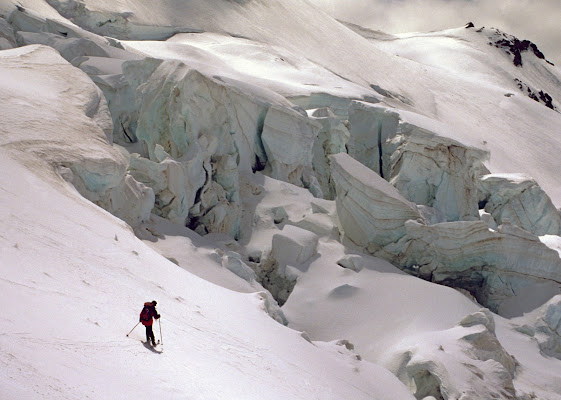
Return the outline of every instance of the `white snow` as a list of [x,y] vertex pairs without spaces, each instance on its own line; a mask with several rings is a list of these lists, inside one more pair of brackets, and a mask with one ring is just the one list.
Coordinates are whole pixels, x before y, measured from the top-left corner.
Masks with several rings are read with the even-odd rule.
[[[262,399],[429,399],[532,398],[561,400],[561,365],[553,339],[558,316],[559,264],[561,237],[554,235],[536,236],[508,223],[497,229],[493,215],[475,210],[470,221],[457,221],[451,229],[468,244],[475,232],[504,247],[481,244],[477,261],[492,256],[509,266],[505,288],[514,293],[501,307],[508,319],[483,311],[469,294],[406,274],[382,259],[366,255],[349,232],[372,223],[374,202],[356,188],[402,206],[400,217],[416,239],[435,236],[422,252],[405,243],[395,257],[427,255],[410,269],[425,274],[436,256],[429,252],[446,239],[437,226],[412,223],[426,214],[439,223],[446,218],[438,208],[418,207],[365,166],[345,155],[327,155],[345,151],[350,132],[372,141],[372,149],[381,148],[368,121],[349,126],[349,107],[378,107],[396,116],[396,146],[413,124],[435,140],[435,148],[462,144],[497,177],[518,186],[532,179],[555,206],[561,205],[561,114],[527,97],[514,80],[550,94],[559,108],[561,96],[561,71],[525,52],[523,69],[514,66],[505,51],[488,45],[496,31],[458,28],[440,32],[384,35],[349,29],[306,1],[211,0],[154,2],[147,0],[0,0],[0,48],[12,46],[10,23],[21,47],[0,51],[0,289],[4,304],[0,322],[0,399]],[[153,327],[163,344],[155,348],[144,344],[144,327],[136,325],[143,302],[155,299],[162,317]],[[321,199],[322,189],[313,172],[321,167],[323,191],[338,185],[338,196],[352,202],[353,222],[335,201]],[[111,146],[123,115],[132,118],[123,125],[138,132],[142,142]],[[454,241],[437,250],[459,264],[470,250]],[[529,267],[548,270],[532,287],[516,287],[517,274],[527,276]],[[370,232],[384,242],[393,232],[386,215],[375,215],[382,222]],[[173,204],[166,219],[148,213],[155,203]],[[336,134],[321,131],[320,115],[328,115]],[[214,231],[203,237],[183,225],[203,219],[198,232]],[[261,173],[256,157],[265,154],[268,162]],[[548,218],[556,220],[559,212],[548,202]],[[520,204],[539,208],[542,203],[534,198]],[[146,55],[168,61],[138,61]],[[325,136],[319,150],[315,146],[319,132]],[[329,163],[341,176],[329,176]],[[522,256],[548,251],[527,261]]]
[[[1,244],[1,289],[7,305],[2,316],[0,394],[3,399],[134,398],[138,397],[211,399],[310,398],[326,399],[345,398],[410,398],[408,391],[387,371],[366,361],[351,361],[348,356],[326,352],[308,342],[298,333],[277,323],[263,311],[263,299],[257,294],[236,293],[205,281],[179,268],[156,253],[136,238],[124,223],[93,205],[59,182],[48,167],[38,173],[30,171],[2,151],[2,164],[0,208],[2,225]],[[156,297],[162,317],[163,351],[145,348],[143,327],[137,327],[128,338],[124,335],[136,324],[142,302]],[[212,260],[199,260],[214,269]],[[159,338],[159,326],[154,327]]]

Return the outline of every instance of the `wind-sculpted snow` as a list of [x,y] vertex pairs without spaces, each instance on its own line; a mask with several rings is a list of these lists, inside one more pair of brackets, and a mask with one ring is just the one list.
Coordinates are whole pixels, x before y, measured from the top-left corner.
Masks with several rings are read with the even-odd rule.
[[511,174],[492,174],[481,177],[479,184],[480,188],[480,202],[484,204],[485,211],[491,214],[496,222],[500,224],[507,220],[513,224],[527,231],[539,236],[546,235],[559,235],[561,231],[561,212],[554,207],[549,197],[539,186],[535,180],[527,176]]
[[[54,385],[37,391],[41,397],[101,396],[107,391],[82,385],[82,381],[109,381],[117,396],[134,399],[143,389],[128,382],[116,360],[122,358],[135,376],[161,380],[146,393],[162,397],[338,399],[372,398],[503,399],[559,398],[559,297],[561,280],[561,216],[554,206],[561,198],[558,181],[561,115],[519,94],[518,88],[554,109],[561,94],[560,71],[528,52],[514,54],[525,66],[513,66],[510,56],[486,43],[487,30],[460,29],[422,34],[387,35],[355,27],[351,30],[303,0],[267,1],[34,0],[0,1],[0,49],[18,47],[0,53],[0,146],[39,176],[35,180],[6,160],[1,160],[0,211],[5,277],[0,283],[8,294],[7,333],[0,340],[15,342],[5,363],[9,377],[38,387],[64,364],[69,371],[96,345],[95,365],[107,363],[109,371],[88,370],[79,378],[59,374]],[[79,317],[108,296],[118,300],[104,312],[113,327],[127,325],[131,298],[142,299],[148,292],[162,300],[174,353],[149,363],[128,362],[139,355],[132,344],[120,353],[113,344],[102,350],[99,336],[108,332],[103,320],[87,319],[88,328],[75,329]],[[166,258],[161,257],[133,238],[126,225],[78,197],[60,178],[72,183],[80,194],[133,226],[135,235]],[[65,357],[44,370],[44,357],[60,333]],[[47,321],[35,315],[25,292],[41,306],[62,311]],[[40,193],[8,175],[13,171],[35,183]],[[86,332],[90,343],[84,348],[69,336]],[[25,355],[30,344],[43,352],[38,359]],[[508,321],[480,308],[480,303],[505,317],[519,317]],[[28,341],[28,320],[34,325],[32,341]],[[67,311],[68,294],[77,310]],[[7,389],[14,399],[21,389]],[[24,307],[33,314],[21,320]],[[32,256],[38,248],[46,257]]]
[[561,295],[557,295],[545,304],[522,318],[517,318],[512,320],[512,326],[519,332],[529,337],[538,344],[541,352],[548,356],[561,359]]
[[407,386],[411,387],[416,399],[432,398],[437,399],[515,399],[515,392],[513,381],[516,370],[516,363],[512,356],[507,353],[495,335],[493,316],[486,308],[463,318],[457,326],[446,331],[426,334],[421,345],[416,341],[406,341],[394,349],[389,350],[384,362]]
[[153,191],[135,180],[127,173],[127,161],[118,151],[111,147],[112,127],[110,116],[104,96],[85,74],[70,65],[55,51],[47,47],[34,45],[6,51],[0,53],[0,73],[4,79],[0,88],[2,105],[0,109],[2,122],[0,141],[2,146],[18,152],[19,157],[29,156],[47,163],[46,167],[56,169],[61,176],[76,187],[83,196],[134,226],[148,219],[154,202]]

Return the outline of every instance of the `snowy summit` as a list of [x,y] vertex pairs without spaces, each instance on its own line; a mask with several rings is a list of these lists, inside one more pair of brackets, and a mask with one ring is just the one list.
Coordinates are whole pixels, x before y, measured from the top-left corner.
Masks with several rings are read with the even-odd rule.
[[5,301],[0,322],[0,399],[278,399],[561,400],[561,70],[531,41],[473,23],[443,31],[390,34],[337,20],[306,0],[165,0],[0,0],[0,290]]

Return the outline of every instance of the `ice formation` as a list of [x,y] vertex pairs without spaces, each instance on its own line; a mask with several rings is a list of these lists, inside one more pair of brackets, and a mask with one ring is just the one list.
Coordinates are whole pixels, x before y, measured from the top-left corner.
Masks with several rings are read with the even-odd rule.
[[[250,304],[283,325],[295,325],[310,333],[265,328],[300,349],[331,357],[326,364],[344,372],[344,389],[331,386],[317,398],[525,399],[557,393],[560,386],[547,374],[544,389],[530,385],[537,361],[547,360],[555,377],[561,355],[560,328],[561,259],[558,244],[561,226],[558,168],[559,116],[548,92],[559,98],[559,74],[536,52],[537,61],[524,54],[524,70],[508,63],[481,61],[481,54],[498,50],[488,46],[480,32],[465,29],[414,35],[391,36],[343,25],[301,0],[263,3],[250,1],[220,2],[202,2],[172,2],[178,8],[149,14],[139,2],[121,2],[117,7],[104,2],[26,0],[24,5],[1,4],[0,31],[1,151],[43,175],[50,186],[77,193],[127,223],[144,242],[165,256],[165,261],[146,247],[121,255],[131,266],[148,259],[162,271],[186,270],[218,285],[242,293],[235,304],[246,311],[230,309],[230,296],[180,275],[206,303],[217,303],[241,338],[246,320],[264,322],[244,305]],[[259,350],[244,342],[238,358],[232,359],[232,342],[213,354],[244,370],[272,346],[257,332],[251,340],[263,340]],[[173,303],[176,326],[184,322],[184,296],[168,294],[169,287],[177,288],[173,272],[166,272],[166,286],[152,281],[147,286]],[[540,93],[552,110],[513,93],[514,89],[542,86]],[[218,310],[205,323],[206,330],[217,332]],[[110,222],[108,241],[116,248],[120,241]],[[283,360],[273,353],[274,363],[290,365],[286,372],[300,359]],[[378,397],[377,382],[390,381],[389,390]],[[290,387],[296,399],[310,395]],[[426,43],[432,51],[423,52],[414,43]],[[228,333],[221,330],[212,340],[221,341]],[[146,277],[155,272],[141,263]],[[522,156],[511,149],[516,145],[525,150]],[[415,277],[458,289],[439,287]],[[436,60],[441,52],[456,55]],[[374,327],[370,314],[382,321]],[[318,389],[318,377],[308,377]],[[465,101],[481,93],[481,100]],[[21,285],[40,280],[35,276]]]

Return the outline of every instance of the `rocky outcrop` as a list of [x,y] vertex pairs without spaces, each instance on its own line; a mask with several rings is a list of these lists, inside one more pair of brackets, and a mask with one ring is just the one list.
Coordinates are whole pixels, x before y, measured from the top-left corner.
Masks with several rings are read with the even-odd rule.
[[544,55],[538,48],[536,44],[528,40],[521,40],[514,36],[503,32],[498,29],[491,28],[491,33],[488,44],[495,47],[505,49],[506,53],[513,56],[513,64],[518,67],[523,67],[522,53],[530,51],[539,59],[543,60],[552,65],[553,65],[550,61],[546,60]]
[[480,192],[480,201],[484,206],[486,212],[490,213],[498,224],[507,221],[527,231],[539,236],[546,235],[559,235],[561,231],[561,214],[555,207],[547,194],[542,190],[534,179],[520,174],[492,174],[481,177],[479,182]]

